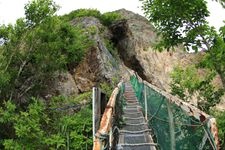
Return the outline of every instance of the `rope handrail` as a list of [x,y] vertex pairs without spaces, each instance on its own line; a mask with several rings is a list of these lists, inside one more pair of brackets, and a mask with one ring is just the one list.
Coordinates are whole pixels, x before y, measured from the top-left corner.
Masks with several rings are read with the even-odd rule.
[[110,130],[112,127],[112,122],[114,110],[116,98],[119,92],[119,88],[121,87],[123,82],[121,81],[113,91],[108,102],[102,117],[100,124],[100,126],[95,136],[94,141],[93,150],[100,150],[101,148],[104,144],[100,137],[102,137],[102,135],[108,135],[110,131]]
[[[206,121],[200,124],[187,124],[178,122],[174,122],[175,125],[185,126],[194,127],[199,127],[204,126],[207,122]],[[164,122],[169,123],[169,121],[155,116],[152,116],[152,120],[154,118],[160,121]]]
[[[203,124],[207,124],[208,127],[211,131],[211,133],[214,139],[215,144],[217,149],[219,149],[219,145],[218,130],[216,124],[216,119],[209,115],[197,108],[193,106],[188,103],[185,102],[177,97],[172,95],[161,89],[153,85],[146,81],[142,80],[142,79],[136,72],[132,71],[130,73],[130,77],[133,76],[135,76],[138,80],[138,81],[142,83],[146,86],[158,93],[165,97],[168,101],[170,103],[172,103],[179,107],[190,116],[192,116],[201,122],[202,123],[198,126],[202,126]],[[161,119],[154,116],[152,117],[155,117],[157,119]],[[164,121],[168,122],[165,120],[164,120]],[[186,125],[188,125],[187,123]]]
[[[177,120],[173,120],[173,125],[196,127],[203,127],[208,129],[208,132],[205,130],[208,140],[209,139],[213,149],[219,149],[218,130],[216,126],[216,119],[195,107],[183,101],[177,97],[172,95],[169,93],[143,80],[139,77],[137,73],[133,71],[130,71],[130,77],[135,76],[137,79],[136,84],[140,82],[142,86],[138,92],[143,92],[147,87],[159,94],[165,98],[167,103],[174,104],[180,108],[187,116],[191,116],[197,119],[195,123],[189,125],[187,121],[183,123]],[[138,134],[152,131],[152,129],[146,129],[139,131],[119,130],[119,128],[112,128],[116,126],[113,125],[113,119],[115,114],[115,110],[116,100],[123,82],[120,82],[116,88],[113,91],[108,102],[101,120],[99,128],[95,136],[93,150],[99,150],[103,147],[109,146],[111,148],[110,143],[112,139],[112,132],[114,133],[115,130],[118,130],[118,133],[123,134]],[[138,97],[137,101],[130,101],[131,97],[124,95],[129,103],[128,107],[123,109],[130,110],[124,114],[128,115],[137,114],[137,112],[132,114],[132,110],[137,110],[137,108],[134,109],[133,105],[138,103]],[[163,122],[171,123],[171,120],[167,120],[162,118],[157,115],[158,111],[153,114],[146,113],[150,118],[149,120],[156,119]],[[135,117],[137,118],[124,116],[121,118],[124,120],[128,119],[132,120],[136,120],[140,119],[147,120],[147,117]],[[129,146],[139,146],[142,144],[157,146],[159,144],[151,143],[141,143],[139,144],[127,144]],[[129,123],[125,125],[129,125],[136,126],[145,124],[147,123],[139,123],[135,124]],[[126,146],[126,144],[120,144],[122,146]],[[202,143],[204,144],[204,139]],[[145,109],[147,110],[147,106]],[[211,138],[210,140],[210,136],[212,136]],[[146,98],[146,93],[145,96]]]
[[158,144],[156,143],[144,143],[132,144],[128,144],[124,143],[126,144],[118,144],[121,146],[158,146]]

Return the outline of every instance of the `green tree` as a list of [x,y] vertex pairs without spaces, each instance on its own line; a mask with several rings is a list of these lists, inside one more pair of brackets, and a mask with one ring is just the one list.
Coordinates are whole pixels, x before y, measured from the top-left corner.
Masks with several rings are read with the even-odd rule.
[[34,26],[46,20],[50,17],[54,16],[56,12],[59,8],[59,6],[57,6],[53,0],[32,0],[27,3],[24,8],[25,10],[26,22],[28,26]]
[[62,15],[62,19],[66,21],[70,21],[75,18],[86,17],[91,17],[100,18],[101,16],[101,15],[100,11],[99,11],[95,9],[79,9],[75,10],[71,12],[70,13],[63,16]]
[[204,37],[203,32],[207,27],[207,23],[206,19],[209,15],[206,4],[205,0],[194,0],[196,1],[188,0],[143,0],[143,9],[146,16],[154,25],[159,33],[163,37],[159,44],[159,48],[164,48],[169,49],[182,43],[188,48],[191,45],[197,46],[201,46],[201,40],[200,35]]
[[87,17],[94,17],[100,20],[103,25],[108,26],[112,24],[112,23],[121,19],[122,19],[122,16],[120,15],[116,12],[109,12],[102,14],[98,10],[94,9],[79,9],[75,10],[61,17],[63,19],[61,20],[70,21],[76,18]]
[[220,29],[220,35],[216,35],[214,39],[213,43],[209,50],[206,54],[203,59],[200,63],[200,66],[206,68],[210,68],[208,69],[214,70],[220,75],[223,85],[224,89],[225,87],[225,30],[225,26]]
[[211,114],[212,114],[214,115],[217,121],[217,124],[219,131],[218,135],[221,141],[221,150],[225,150],[225,118],[224,120],[225,116],[225,111],[213,110],[212,109]]
[[[194,0],[196,1],[187,0],[142,0],[144,12],[147,17],[154,25],[161,36],[161,41],[157,44],[156,48],[160,49],[165,48],[168,50],[182,43],[188,50],[191,48],[197,52],[198,50],[206,49],[207,55],[204,60],[205,66],[217,72],[220,76],[223,83],[225,89],[225,75],[224,77],[225,68],[224,61],[225,63],[224,43],[224,27],[222,27],[219,35],[214,28],[209,26],[206,20],[206,17],[209,16],[209,12],[207,8],[205,0]],[[222,3],[224,1],[219,1]]]
[[102,15],[100,19],[103,24],[104,25],[109,26],[116,21],[123,19],[122,18],[122,16],[116,12],[109,12],[102,14]]
[[[73,110],[65,109],[61,109],[63,106],[60,104],[66,102],[66,99],[58,98],[58,100],[61,100],[61,103],[57,105],[54,100],[50,101],[49,106],[55,105],[55,108],[49,107],[40,100],[38,99],[32,99],[26,111],[18,110],[19,109],[13,102],[9,101],[4,102],[3,107],[0,107],[0,127],[6,129],[10,124],[11,130],[1,130],[0,148],[9,150],[28,149],[32,150],[41,149],[50,149],[54,150],[61,149],[81,149],[85,148],[90,149],[92,146],[92,125],[91,116],[92,112],[89,106],[82,109],[77,113],[73,113],[67,114]],[[55,109],[56,105],[58,109]]]
[[218,2],[225,8],[225,0],[215,0]]
[[177,66],[171,74],[172,81],[171,84],[171,91],[173,95],[177,95],[182,99],[186,101],[190,101],[193,97],[193,96],[197,96],[197,106],[202,110],[209,113],[211,107],[212,107],[219,103],[223,94],[223,89],[219,89],[215,87],[212,83],[212,81],[215,75],[214,74],[216,73],[209,71],[211,70],[205,70],[205,75],[202,75],[198,73],[198,71],[195,66],[189,66],[185,68],[178,67]]
[[[0,70],[1,74],[0,76],[1,80],[0,85],[1,99],[12,99],[19,104],[23,104],[31,96],[38,96],[46,87],[51,79],[57,71],[62,71],[67,70],[72,71],[75,66],[81,61],[86,51],[91,45],[91,41],[85,33],[85,31],[79,27],[72,26],[69,22],[65,22],[59,19],[59,17],[53,15],[53,2],[47,1],[43,4],[41,0],[33,1],[26,5],[26,9],[29,10],[37,9],[40,14],[42,10],[43,15],[36,20],[34,24],[31,20],[32,27],[27,22],[28,19],[19,19],[14,26],[0,26],[0,38],[3,38],[5,42],[0,48],[0,57],[1,61]],[[34,15],[32,11],[27,11],[26,15]],[[50,11],[45,12],[46,9]]]
[[[0,123],[9,123],[13,125],[14,131],[16,135],[19,139],[5,139],[3,143],[5,147],[5,149],[25,149],[23,148],[31,149],[35,149],[35,147],[42,147],[42,142],[44,139],[44,133],[42,129],[42,125],[46,124],[48,120],[47,115],[43,113],[44,105],[37,101],[29,105],[28,110],[29,111],[16,113],[15,110],[16,106],[12,103],[9,101],[5,103],[5,111],[3,108],[1,111],[1,118],[2,116],[6,116],[9,118],[3,118],[2,122]],[[14,108],[14,111],[11,109]]]
[[[161,41],[155,47],[162,51],[164,47],[168,50],[182,43],[189,51],[190,48],[198,52],[199,50],[206,49],[204,58],[200,61],[199,65],[190,68],[189,65],[186,69],[180,68],[176,68],[172,75],[172,84],[171,82],[172,93],[179,96],[180,98],[187,99],[195,93],[199,94],[198,95],[198,107],[205,111],[209,113],[210,108],[214,106],[220,102],[220,97],[224,94],[225,84],[225,46],[225,26],[220,28],[220,34],[217,33],[214,28],[209,26],[206,20],[206,17],[209,16],[209,12],[207,8],[205,0],[194,0],[196,1],[188,0],[141,0],[143,4],[143,8],[147,17],[153,24],[155,26],[161,37]],[[223,89],[217,89],[213,86],[212,81],[215,75],[215,71],[220,77],[222,81],[223,85]],[[221,116],[216,116],[219,127],[220,138],[224,141],[224,136],[220,134],[224,129],[224,115],[219,115]],[[200,78],[198,73],[196,72],[199,67],[206,68],[210,70],[208,75],[203,78]],[[224,0],[217,0],[224,6]]]

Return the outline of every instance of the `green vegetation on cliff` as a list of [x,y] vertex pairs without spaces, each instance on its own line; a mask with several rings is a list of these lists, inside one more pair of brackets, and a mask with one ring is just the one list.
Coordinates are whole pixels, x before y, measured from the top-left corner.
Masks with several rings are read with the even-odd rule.
[[70,21],[75,18],[86,17],[94,17],[99,19],[103,25],[108,26],[115,22],[116,21],[122,19],[122,18],[118,13],[114,12],[109,12],[102,14],[98,10],[94,9],[77,9],[79,10],[75,10],[71,12],[70,13],[63,16],[62,15],[63,20],[68,21]]

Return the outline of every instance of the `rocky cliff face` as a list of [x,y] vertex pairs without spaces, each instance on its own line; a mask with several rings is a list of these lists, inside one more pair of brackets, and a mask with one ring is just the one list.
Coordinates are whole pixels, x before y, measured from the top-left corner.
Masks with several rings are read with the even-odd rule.
[[119,51],[120,55],[126,66],[136,71],[142,78],[163,89],[169,91],[170,76],[170,72],[172,71],[174,66],[178,65],[184,66],[193,63],[197,59],[196,55],[184,52],[182,47],[178,48],[173,52],[168,52],[166,51],[160,52],[153,50],[153,45],[158,41],[157,35],[153,26],[143,17],[139,15],[129,11],[123,9],[116,11],[120,14],[125,18],[124,20],[115,24],[111,26],[112,33],[114,35],[112,39],[116,45]]
[[[144,79],[163,89],[169,90],[169,84],[170,80],[169,73],[176,64],[192,62],[192,58],[195,57],[180,50],[173,53],[165,52],[165,51],[161,53],[153,50],[152,47],[157,40],[157,36],[153,26],[143,17],[132,12],[123,9],[117,11],[123,18],[123,19],[113,24],[108,28],[102,25],[98,19],[93,17],[89,17],[77,18],[71,21],[74,26],[78,25],[85,29],[90,37],[94,42],[93,46],[88,49],[86,55],[83,60],[71,73],[67,72],[59,75],[54,82],[53,87],[58,87],[53,90],[56,93],[65,95],[76,94],[90,90],[93,86],[97,85],[101,81],[109,81],[115,77],[119,78],[127,74],[126,72],[127,68],[134,70]],[[117,48],[121,60],[115,59],[108,50],[106,40],[111,41]],[[88,30],[92,27],[93,31]]]
[[70,22],[75,26],[79,25],[81,27],[86,31],[89,36],[90,40],[94,42],[90,48],[86,50],[86,54],[82,61],[70,72],[68,72],[57,74],[55,79],[51,85],[52,85],[46,95],[50,97],[54,95],[62,95],[66,96],[75,95],[83,92],[90,91],[93,86],[98,86],[100,82],[110,82],[114,78],[121,79],[122,75],[126,74],[126,69],[121,60],[114,58],[107,47],[108,42],[110,42],[112,35],[108,28],[102,25],[98,19],[93,17],[83,17],[81,18],[76,18]]
[[[124,17],[124,20],[116,23],[110,27],[113,34],[112,40],[116,45],[119,51],[121,58],[126,66],[134,70],[144,79],[148,81],[158,87],[169,92],[170,92],[170,84],[171,80],[170,75],[171,71],[173,71],[174,67],[178,66],[185,67],[192,64],[196,64],[203,55],[204,57],[204,52],[196,54],[194,53],[189,53],[185,52],[183,47],[178,47],[172,52],[166,52],[168,51],[159,52],[152,49],[154,45],[158,39],[157,34],[153,26],[143,17],[139,15],[129,11],[122,9],[120,10],[116,11]],[[216,76],[213,82],[216,87],[222,87],[222,83],[220,77]],[[217,107],[221,109],[225,108],[225,96],[223,96],[222,101]],[[204,74],[204,70],[199,70],[199,74]]]
[[[153,50],[153,45],[157,42],[158,38],[154,28],[144,17],[129,11],[122,9],[117,11],[123,18],[122,20],[116,22],[108,27],[103,26],[97,18],[91,17],[76,18],[71,22],[74,26],[79,25],[85,29],[90,37],[94,42],[93,46],[88,49],[86,55],[81,63],[71,72],[60,75],[61,78],[57,79],[53,85],[61,85],[55,91],[60,94],[67,95],[76,94],[90,90],[94,86],[99,84],[99,82],[110,81],[114,78],[120,78],[127,75],[127,69],[129,68],[136,71],[142,78],[150,82],[156,86],[167,91],[170,91],[170,73],[176,65],[184,66],[195,63],[203,54],[192,54],[184,52],[182,47],[177,48],[174,52],[168,52],[166,51],[160,52]],[[117,49],[120,59],[117,58],[111,54],[107,44],[110,40]],[[220,84],[219,78],[214,81]]]
[[111,37],[111,33],[107,28],[102,25],[98,19],[91,17],[84,17],[86,18],[81,18],[73,20],[72,23],[75,25],[79,24],[80,25],[87,30],[90,27],[95,29],[94,33],[90,34],[90,39],[94,41],[94,45],[89,49],[85,57],[81,63],[74,69],[74,73],[73,75],[77,86],[80,91],[83,92],[90,90],[93,86],[98,85],[99,82],[106,81],[111,81],[112,78],[120,78],[121,73],[123,69],[121,61],[112,56],[112,55],[107,47],[107,43]]

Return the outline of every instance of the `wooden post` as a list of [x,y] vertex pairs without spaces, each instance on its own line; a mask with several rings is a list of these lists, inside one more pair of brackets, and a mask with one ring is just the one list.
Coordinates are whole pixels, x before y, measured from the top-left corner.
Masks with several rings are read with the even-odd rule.
[[96,131],[95,124],[96,123],[95,120],[95,111],[96,107],[95,109],[96,105],[95,107],[96,95],[96,87],[93,87],[92,92],[92,123],[93,137],[93,141],[95,139],[95,135]]
[[169,125],[170,131],[169,129],[170,134],[171,148],[171,150],[175,150],[176,149],[175,136],[174,122],[173,115],[170,104],[167,100],[167,106],[169,121]]
[[148,112],[147,109],[148,109],[147,104],[147,95],[146,91],[147,93],[146,88],[146,86],[143,81],[144,87],[144,93],[145,107],[145,116],[146,122],[148,118],[147,117]]
[[97,87],[93,87],[92,92],[92,120],[93,136],[93,140],[95,140],[95,135],[97,131],[99,128],[101,116],[101,95],[100,91],[101,92]]

